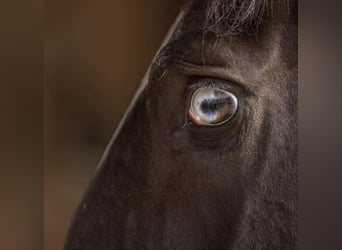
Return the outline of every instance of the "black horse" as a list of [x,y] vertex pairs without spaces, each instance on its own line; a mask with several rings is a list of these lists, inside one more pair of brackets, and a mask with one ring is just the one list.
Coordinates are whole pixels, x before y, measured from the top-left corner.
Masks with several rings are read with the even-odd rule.
[[297,2],[277,0],[191,0],[186,2],[168,36],[152,63],[148,72],[106,151],[86,194],[75,216],[66,241],[65,249],[186,249],[297,249]]

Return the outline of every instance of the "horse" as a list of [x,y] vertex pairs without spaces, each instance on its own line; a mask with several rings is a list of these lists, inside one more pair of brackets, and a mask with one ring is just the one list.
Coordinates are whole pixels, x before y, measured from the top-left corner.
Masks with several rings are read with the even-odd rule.
[[83,249],[273,249],[298,249],[297,222],[297,123],[298,47],[297,2],[292,0],[189,0],[184,3],[175,22],[153,60],[129,107],[114,134],[96,170],[93,178],[76,212],[66,238],[65,249],[70,250]]

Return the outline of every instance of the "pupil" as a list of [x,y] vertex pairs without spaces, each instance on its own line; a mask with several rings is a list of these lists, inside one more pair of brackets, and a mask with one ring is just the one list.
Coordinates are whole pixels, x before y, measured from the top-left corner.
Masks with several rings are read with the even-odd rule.
[[207,114],[211,114],[216,112],[220,105],[220,103],[216,101],[218,100],[216,99],[204,99],[200,105],[200,108],[203,113]]

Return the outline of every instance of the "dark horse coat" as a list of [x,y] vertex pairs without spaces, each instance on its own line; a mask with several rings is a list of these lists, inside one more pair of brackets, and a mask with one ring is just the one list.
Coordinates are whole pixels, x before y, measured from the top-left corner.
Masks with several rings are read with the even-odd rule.
[[[68,235],[65,248],[69,250],[78,249],[249,249],[297,249],[297,21],[297,2],[276,0],[191,0],[186,3],[163,45],[154,59],[148,72],[106,151],[93,179],[77,211]],[[223,90],[233,94],[238,102],[238,108],[232,118],[219,125],[209,126],[194,122],[189,115],[189,108],[195,90],[214,88],[219,92]],[[207,107],[216,114],[220,106],[215,104]]]

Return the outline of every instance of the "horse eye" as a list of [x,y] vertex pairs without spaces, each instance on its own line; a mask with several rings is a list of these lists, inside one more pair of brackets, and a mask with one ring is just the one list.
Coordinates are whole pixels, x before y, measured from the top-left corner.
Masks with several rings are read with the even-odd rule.
[[198,126],[217,126],[222,124],[228,121],[233,117],[237,110],[238,106],[238,102],[236,97],[231,93],[227,91],[221,89],[210,87],[203,87],[196,90],[192,95],[188,112],[191,122]]

